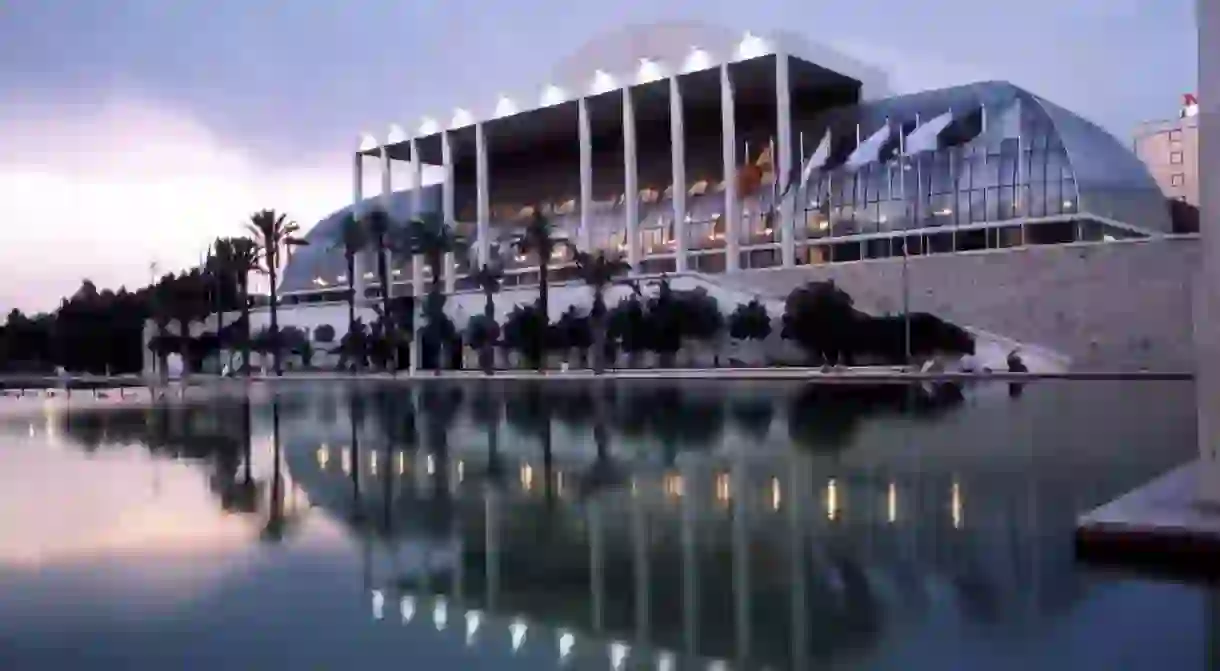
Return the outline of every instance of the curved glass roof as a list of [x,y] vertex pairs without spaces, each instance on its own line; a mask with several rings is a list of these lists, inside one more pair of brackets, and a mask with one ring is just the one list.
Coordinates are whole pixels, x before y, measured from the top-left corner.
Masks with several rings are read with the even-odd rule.
[[[343,222],[354,206],[349,205],[327,216],[312,227],[305,237],[309,244],[298,248],[283,272],[280,287],[281,293],[287,293],[322,289],[314,280],[320,277],[332,282],[346,273],[346,264],[340,247]],[[391,194],[388,210],[392,218],[403,222],[417,215],[412,206],[412,190],[401,190]],[[439,212],[441,202],[441,185],[425,186],[421,194],[422,213]],[[362,200],[362,207],[370,208],[381,205],[381,196]]]
[[[962,136],[960,127],[950,124],[933,129],[944,147],[946,133],[959,135],[952,143],[962,147],[997,147],[1002,141],[1015,139],[1059,149],[1064,153],[1078,193],[1078,213],[1113,220],[1147,232],[1167,233],[1173,230],[1165,197],[1143,163],[1120,141],[1104,129],[1066,109],[1005,81],[987,81],[868,102],[830,112],[820,120],[815,131],[830,138],[824,159],[831,170],[863,160],[890,160],[897,145],[897,134],[903,133],[911,153],[924,149],[920,130],[939,121],[961,120],[973,114],[983,120],[973,133]],[[877,142],[871,156],[862,156],[855,150],[869,144],[888,125],[895,129],[893,143]]]

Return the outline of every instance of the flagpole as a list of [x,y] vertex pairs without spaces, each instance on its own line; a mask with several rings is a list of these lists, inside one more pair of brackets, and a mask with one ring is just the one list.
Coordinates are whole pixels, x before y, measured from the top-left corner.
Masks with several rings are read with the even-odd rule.
[[909,237],[907,233],[910,227],[909,210],[907,206],[906,189],[906,169],[905,132],[901,123],[899,129],[900,181],[901,190],[900,195],[904,210],[903,215],[903,255],[901,273],[904,338],[904,350],[905,364],[908,368],[911,363],[911,339],[909,275]]

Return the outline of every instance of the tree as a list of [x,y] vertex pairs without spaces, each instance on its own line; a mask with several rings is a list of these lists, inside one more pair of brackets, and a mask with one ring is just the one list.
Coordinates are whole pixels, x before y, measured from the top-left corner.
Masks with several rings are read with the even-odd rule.
[[541,369],[540,361],[545,353],[545,344],[548,328],[548,324],[537,304],[524,306],[518,305],[509,314],[504,324],[502,341],[505,347],[517,351],[528,361]]
[[352,329],[357,320],[356,313],[356,306],[357,300],[362,300],[364,296],[357,296],[356,287],[358,282],[356,262],[358,255],[369,246],[367,229],[353,214],[348,213],[342,222],[340,232],[340,236],[335,246],[342,251],[345,261],[347,284],[348,322],[348,330]]
[[[259,255],[257,242],[247,237],[217,238],[214,244],[211,266],[213,272],[230,279],[235,283],[237,290],[237,300],[241,313],[242,331],[240,337],[243,355],[243,367],[249,375],[250,341],[250,314],[249,275],[258,270]],[[217,330],[218,336],[222,330],[222,320],[218,315]]]
[[634,357],[648,349],[650,342],[650,324],[638,286],[633,286],[634,293],[626,299],[622,300],[607,313],[607,332],[609,340],[618,344],[630,357]]
[[[480,364],[486,374],[491,374],[494,367],[494,358],[493,349],[495,342],[499,335],[499,327],[495,320],[494,309],[494,295],[500,291],[502,283],[503,271],[499,265],[484,264],[474,275],[474,280],[484,296],[484,303],[482,325],[476,328],[473,334],[480,337],[478,345],[474,339],[468,338],[472,346],[478,348]],[[495,325],[495,335],[491,335],[490,325]]]
[[[273,347],[278,345],[278,333],[279,329],[277,309],[278,299],[278,275],[282,250],[294,245],[307,244],[293,235],[299,230],[299,225],[288,219],[287,215],[266,209],[252,215],[248,227],[258,244],[263,264],[261,270],[268,274],[270,282],[270,328]],[[273,349],[274,371],[277,376],[282,375],[282,366],[278,349]]]
[[575,349],[581,351],[582,366],[587,363],[589,349],[594,343],[590,317],[574,305],[564,312],[554,326],[554,333],[553,342],[561,349],[565,351]]
[[[549,265],[559,240],[555,234],[555,229],[549,219],[542,214],[540,207],[536,206],[530,221],[523,232],[514,243],[518,253],[525,255],[533,255],[537,263],[539,278],[538,308],[544,322],[549,322]],[[544,364],[544,358],[540,356],[535,361],[537,368],[541,371]],[[540,341],[534,348],[540,352],[545,350],[545,345]],[[535,335],[540,339],[546,336],[544,328]]]
[[388,212],[376,206],[364,214],[361,221],[365,231],[365,242],[375,254],[377,262],[377,274],[381,295],[381,308],[382,336],[391,346],[389,362],[397,369],[396,352],[397,333],[394,324],[391,299],[392,291],[387,255],[391,249],[391,239],[398,235],[395,225]]
[[422,256],[432,275],[424,310],[429,310],[427,330],[440,346],[450,341],[455,330],[450,323],[447,328],[444,323],[449,321],[443,310],[445,299],[443,279],[445,271],[444,260],[447,254],[457,252],[465,247],[465,241],[458,236],[450,225],[434,214],[427,214],[414,218],[407,226],[405,238],[399,245],[413,256]]
[[334,327],[328,324],[321,324],[314,329],[314,340],[320,343],[327,344],[331,343],[334,341],[336,333]]
[[829,363],[846,362],[851,350],[850,342],[855,329],[858,315],[854,307],[852,298],[832,281],[809,283],[792,291],[786,300],[782,334],[784,338],[793,340],[809,354]]
[[593,368],[596,375],[605,371],[605,344],[607,336],[607,308],[605,302],[605,290],[617,277],[627,274],[631,269],[630,264],[618,257],[608,257],[603,251],[593,254],[576,250],[575,259],[578,273],[581,278],[590,288],[593,294],[592,307],[589,317],[589,323],[593,338]]
[[465,340],[473,348],[479,352],[480,366],[486,374],[490,375],[494,366],[492,350],[500,336],[500,327],[493,317],[483,314],[479,314],[472,317],[467,323],[465,331]]
[[766,308],[756,297],[748,303],[738,305],[729,318],[729,336],[737,340],[753,340],[761,343],[772,333],[772,327],[771,318]]

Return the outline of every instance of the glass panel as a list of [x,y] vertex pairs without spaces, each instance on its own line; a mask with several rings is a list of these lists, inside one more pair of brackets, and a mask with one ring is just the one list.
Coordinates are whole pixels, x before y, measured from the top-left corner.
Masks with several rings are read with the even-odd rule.
[[986,204],[985,192],[981,189],[970,192],[971,206],[971,222],[977,223],[987,221]]
[[1000,195],[998,188],[990,188],[986,190],[986,208],[985,221],[996,221],[1000,220],[1002,216],[1001,212]]

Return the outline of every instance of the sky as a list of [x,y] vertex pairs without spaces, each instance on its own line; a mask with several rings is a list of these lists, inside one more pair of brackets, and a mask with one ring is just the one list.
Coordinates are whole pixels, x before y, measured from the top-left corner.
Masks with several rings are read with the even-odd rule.
[[212,238],[240,233],[251,212],[267,207],[286,212],[305,227],[351,201],[350,154],[363,130],[383,135],[392,122],[410,128],[426,113],[447,118],[454,106],[494,100],[499,91],[538,88],[552,66],[595,36],[625,24],[689,18],[758,31],[781,27],[883,69],[897,93],[986,79],[1006,79],[1100,123],[1126,143],[1137,121],[1175,116],[1181,95],[1196,88],[1198,54],[1192,0],[1034,0],[982,3],[966,0],[856,0],[850,3],[801,0],[613,0],[519,0],[510,4],[470,0],[299,0],[20,0],[0,4],[0,311],[51,309],[87,277],[103,288],[147,284],[153,262],[162,272],[195,264]]

